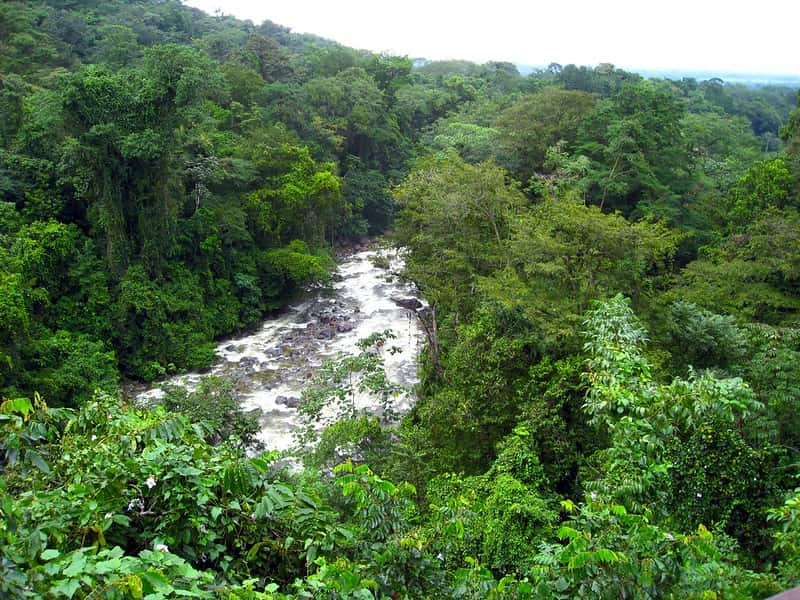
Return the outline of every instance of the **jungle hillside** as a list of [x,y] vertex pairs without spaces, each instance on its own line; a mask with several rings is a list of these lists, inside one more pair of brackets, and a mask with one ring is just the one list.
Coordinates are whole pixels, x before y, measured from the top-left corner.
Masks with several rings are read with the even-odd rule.
[[[800,113],[797,88],[709,79],[645,77],[605,63],[594,66],[552,63],[523,73],[511,62],[430,61],[358,50],[277,24],[210,15],[174,0],[23,0],[0,3],[0,598],[290,600],[587,599],[760,599],[800,585]],[[378,331],[360,344],[361,354],[333,358],[310,382],[299,410],[313,425],[325,410],[340,410],[334,423],[299,434],[294,463],[258,440],[259,423],[228,380],[208,377],[194,390],[171,389],[157,401],[141,402],[124,390],[211,367],[219,341],[252,330],[296,298],[334,281],[337,252],[366,241],[400,249],[404,279],[415,284],[426,306],[417,316],[426,335],[412,410],[391,420],[341,406],[354,387],[393,397],[382,367],[392,333]]]

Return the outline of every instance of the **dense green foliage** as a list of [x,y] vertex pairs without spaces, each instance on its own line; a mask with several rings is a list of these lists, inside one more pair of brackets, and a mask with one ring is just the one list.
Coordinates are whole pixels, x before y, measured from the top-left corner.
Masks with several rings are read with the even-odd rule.
[[[97,387],[111,391],[122,376],[150,380],[171,371],[209,365],[214,338],[254,324],[265,312],[277,308],[300,287],[326,278],[331,244],[386,228],[393,209],[388,190],[406,153],[397,115],[388,109],[410,68],[409,62],[355,53],[308,36],[295,36],[268,22],[259,28],[230,19],[214,19],[176,3],[79,3],[60,6],[23,2],[0,7],[4,42],[0,70],[4,120],[0,140],[0,181],[3,294],[0,387],[11,395],[41,390],[52,403],[77,405]],[[81,387],[69,370],[87,374]]]
[[[554,64],[523,78],[511,63],[428,62],[358,51],[275,25],[209,16],[171,0],[23,2],[0,5],[0,598],[436,599],[441,598],[761,598],[800,583],[800,159],[800,110],[795,89],[729,86],[718,80],[647,80],[604,63],[594,68]],[[123,380],[149,381],[213,362],[215,339],[252,326],[306,287],[328,281],[335,245],[385,232],[405,254],[405,273],[429,303],[419,314],[427,339],[414,409],[391,427],[356,408],[355,395],[368,391],[383,400],[385,422],[398,389],[382,370],[392,332],[377,332],[360,343],[360,354],[328,361],[309,383],[299,410],[307,426],[297,433],[305,469],[293,469],[257,442],[258,420],[242,411],[232,382],[208,378],[193,392],[173,388],[155,404],[130,403],[118,391]]]

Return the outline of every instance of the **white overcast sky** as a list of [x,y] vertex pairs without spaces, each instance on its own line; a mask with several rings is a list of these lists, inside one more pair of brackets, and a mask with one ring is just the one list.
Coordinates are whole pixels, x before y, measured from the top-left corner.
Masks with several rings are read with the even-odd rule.
[[594,65],[606,61],[624,68],[713,70],[735,72],[800,74],[800,0],[482,0],[392,0],[184,0],[188,4],[214,14],[215,10],[257,23],[268,19],[302,33],[313,33],[356,48],[433,59],[459,58],[481,62],[500,59],[526,65],[545,65],[552,62]]

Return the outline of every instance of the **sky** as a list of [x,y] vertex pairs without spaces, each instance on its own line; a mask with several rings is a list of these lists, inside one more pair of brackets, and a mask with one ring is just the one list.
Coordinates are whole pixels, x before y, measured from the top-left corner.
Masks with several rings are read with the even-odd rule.
[[185,4],[213,13],[221,8],[221,12],[258,23],[268,19],[300,33],[312,33],[360,49],[433,59],[464,59],[479,62],[502,60],[525,65],[546,65],[552,62],[594,65],[605,61],[623,68],[692,70],[800,75],[800,42],[796,34],[800,16],[800,0],[543,0],[392,0],[184,0]]

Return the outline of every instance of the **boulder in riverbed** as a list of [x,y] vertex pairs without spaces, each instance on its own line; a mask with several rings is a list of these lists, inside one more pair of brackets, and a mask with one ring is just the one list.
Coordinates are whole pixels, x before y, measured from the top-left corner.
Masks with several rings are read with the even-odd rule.
[[416,310],[422,307],[422,303],[416,298],[411,297],[407,298],[393,296],[389,299],[397,305],[403,308],[410,310]]
[[283,396],[278,396],[275,401],[277,404],[285,406],[288,408],[297,408],[300,403],[300,398]]
[[256,357],[248,356],[242,358],[238,363],[240,368],[251,371],[255,371],[258,367],[260,360]]

